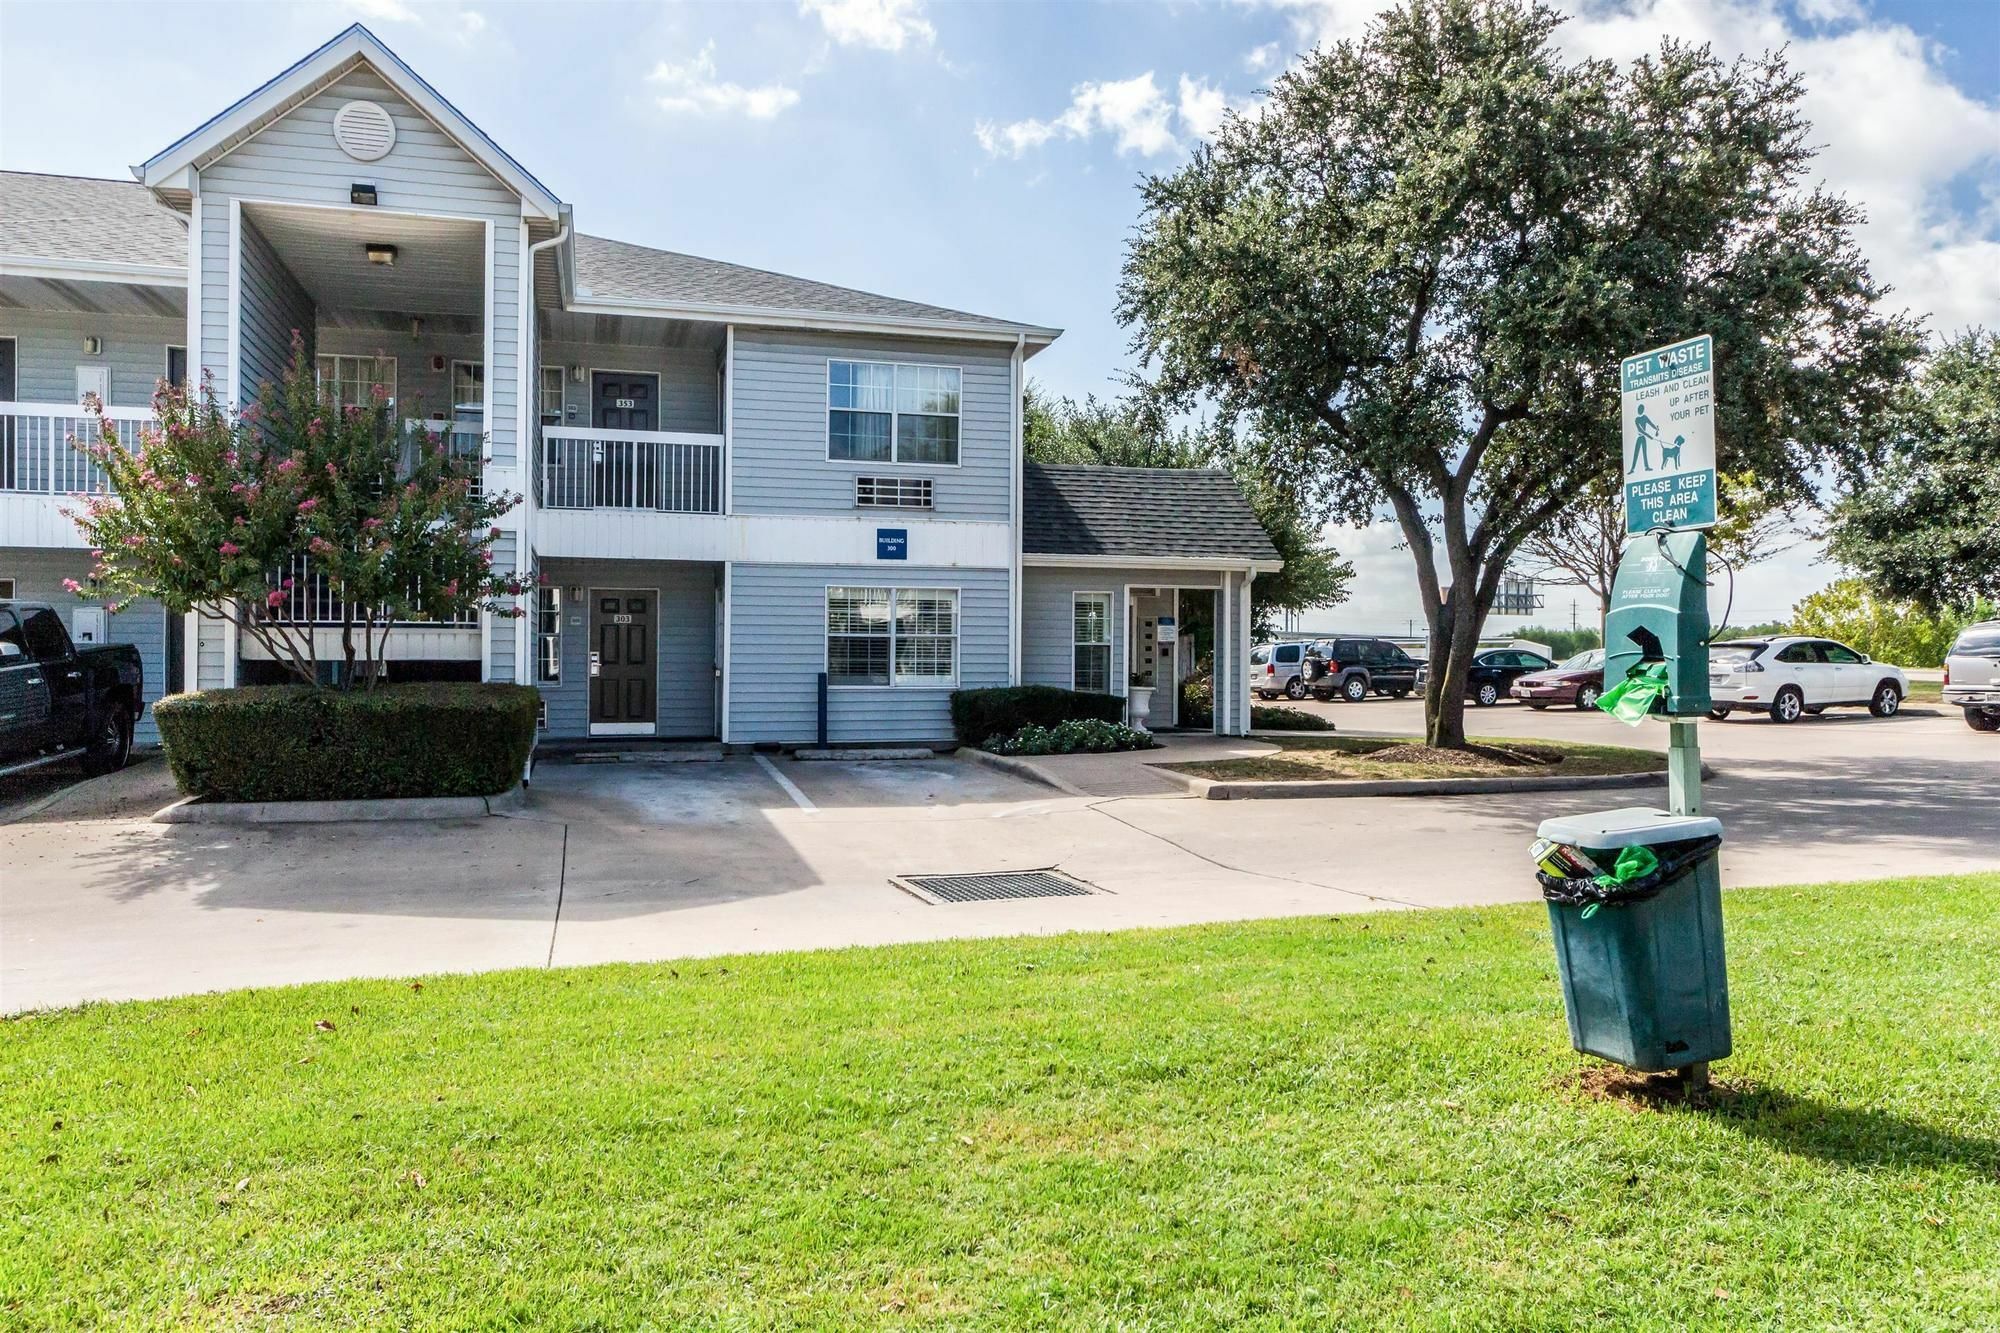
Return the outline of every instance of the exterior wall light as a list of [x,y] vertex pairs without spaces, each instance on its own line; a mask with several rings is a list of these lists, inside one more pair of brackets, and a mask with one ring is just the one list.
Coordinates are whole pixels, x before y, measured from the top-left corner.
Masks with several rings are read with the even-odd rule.
[[367,260],[372,264],[393,268],[397,255],[397,249],[394,245],[381,243],[369,243],[366,247]]

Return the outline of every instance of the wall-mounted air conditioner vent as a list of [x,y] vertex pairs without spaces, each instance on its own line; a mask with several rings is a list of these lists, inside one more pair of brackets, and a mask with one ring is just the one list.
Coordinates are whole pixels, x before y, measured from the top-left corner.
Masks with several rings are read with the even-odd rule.
[[855,480],[855,503],[857,507],[872,507],[914,509],[928,509],[933,507],[933,483],[931,478],[903,477],[877,477],[857,476]]
[[394,121],[386,110],[377,103],[357,100],[346,103],[337,111],[333,121],[333,135],[336,143],[349,157],[362,162],[373,162],[387,155],[394,146],[396,135]]

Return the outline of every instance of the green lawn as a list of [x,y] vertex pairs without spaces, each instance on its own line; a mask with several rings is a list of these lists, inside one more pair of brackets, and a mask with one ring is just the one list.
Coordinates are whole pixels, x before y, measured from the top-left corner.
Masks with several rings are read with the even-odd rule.
[[1713,1109],[1656,1109],[1591,1095],[1564,1031],[1544,912],[1532,906],[425,980],[321,985],[30,1016],[0,1027],[0,1323],[9,1328],[272,1326],[658,1328],[1994,1328],[2000,1312],[2000,873],[1959,879],[1732,892],[1727,899],[1738,1055],[1716,1067],[1730,1087]]
[[[1664,771],[1664,754],[1646,749],[1543,739],[1472,738],[1474,753],[1430,752],[1415,757],[1377,758],[1379,753],[1422,745],[1419,737],[1388,738],[1339,736],[1315,737],[1266,736],[1260,738],[1280,747],[1280,753],[1257,757],[1162,766],[1193,776],[1222,781],[1366,780],[1485,777],[1590,776]],[[1535,763],[1510,762],[1490,751],[1501,751]]]

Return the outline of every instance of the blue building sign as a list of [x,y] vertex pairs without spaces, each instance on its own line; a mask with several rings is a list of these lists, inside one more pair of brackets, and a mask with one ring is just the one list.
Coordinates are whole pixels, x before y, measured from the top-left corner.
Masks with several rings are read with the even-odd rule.
[[877,540],[877,560],[907,560],[908,540],[907,529],[893,528],[878,528],[876,536]]

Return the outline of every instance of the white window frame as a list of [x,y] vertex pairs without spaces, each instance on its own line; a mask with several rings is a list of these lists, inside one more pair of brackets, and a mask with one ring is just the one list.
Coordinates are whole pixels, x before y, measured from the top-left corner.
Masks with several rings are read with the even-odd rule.
[[[562,633],[564,610],[561,586],[555,584],[538,584],[535,590],[534,614],[535,618],[533,633],[535,655],[534,664],[534,682],[538,685],[559,685],[562,680]],[[555,625],[552,631],[544,628],[544,617],[550,608],[543,605],[544,594],[551,599]],[[543,675],[544,664],[550,661],[554,663],[554,675]],[[553,657],[547,656],[547,649],[552,645],[554,649]]]
[[[390,371],[388,386],[387,406],[393,408],[399,403],[399,381],[400,373],[397,358],[393,355],[330,353],[317,353],[315,357],[315,391],[322,389],[326,383],[324,363],[333,362],[333,376],[336,387],[341,381],[340,362],[367,360],[380,363],[386,362]],[[358,374],[354,379],[359,382]]]
[[[863,468],[886,467],[958,469],[963,466],[964,440],[964,367],[959,364],[872,360],[856,357],[827,357],[825,369],[823,404],[824,461]],[[837,457],[831,454],[831,413],[836,410],[848,411],[857,409],[835,409],[832,404],[832,367],[836,364],[889,368],[891,372],[890,403],[889,407],[891,456],[883,461]],[[959,377],[959,407],[956,413],[912,413],[913,416],[950,416],[959,424],[955,459],[951,462],[905,461],[899,458],[900,443],[897,372],[904,369],[952,371]]]
[[[843,583],[824,585],[822,601],[822,671],[828,675],[828,690],[956,690],[960,675],[963,628],[963,589],[954,585]],[[889,613],[887,621],[889,680],[887,684],[837,684],[832,680],[830,642],[833,635],[828,618],[832,593],[837,589],[847,591],[887,592],[889,596]],[[928,677],[899,680],[896,665],[897,632],[896,617],[899,594],[904,593],[950,594],[953,600],[952,667],[950,678]],[[926,639],[948,637],[937,635],[919,635]]]
[[450,363],[448,389],[451,419],[456,421],[458,412],[464,404],[460,400],[458,392],[458,378],[461,368],[471,369],[479,372],[478,380],[480,399],[478,406],[481,413],[485,412],[488,387],[482,361],[470,359],[453,359]]
[[[1104,687],[1099,693],[1115,693],[1114,662],[1115,635],[1112,620],[1115,598],[1110,591],[1077,591],[1072,594],[1070,623],[1071,659],[1071,689],[1080,691],[1084,688],[1078,684],[1078,649],[1103,647],[1105,654]],[[1076,638],[1077,614],[1078,604],[1087,599],[1101,600],[1104,608],[1103,622],[1105,636],[1101,643],[1080,641]]]
[[[565,424],[565,368],[561,365],[544,365],[539,368],[539,381],[537,389],[537,411],[540,422],[543,426]],[[554,379],[555,406],[552,414],[549,408],[550,378],[552,374]]]

